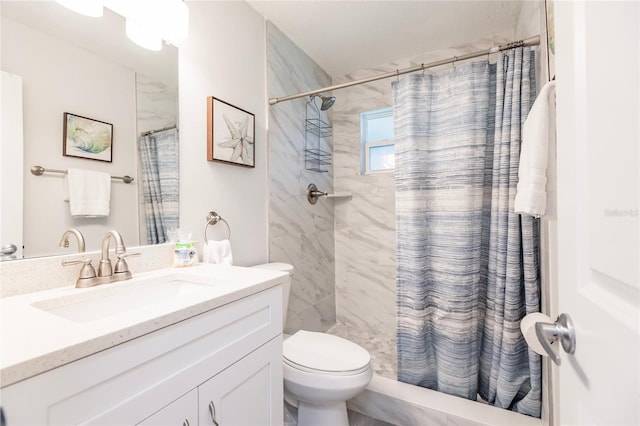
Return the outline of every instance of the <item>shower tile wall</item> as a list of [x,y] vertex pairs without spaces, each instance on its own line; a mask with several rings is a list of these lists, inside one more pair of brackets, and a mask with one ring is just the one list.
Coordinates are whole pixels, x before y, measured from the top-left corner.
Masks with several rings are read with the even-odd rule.
[[[395,237],[395,184],[393,172],[368,175],[360,174],[360,112],[392,106],[391,83],[389,79],[347,88],[335,93],[337,100],[333,109],[334,139],[334,187],[336,192],[348,191],[354,195],[352,200],[335,201],[335,212],[336,311],[338,323],[356,327],[366,332],[372,333],[395,346],[396,307],[395,302]],[[359,71],[334,79],[333,85],[424,63],[483,49],[513,39],[513,32],[496,35],[454,48],[440,50]]]
[[[297,99],[269,107],[269,256],[271,262],[287,262],[295,267],[285,331],[290,333],[300,329],[324,331],[335,323],[334,240],[334,224],[333,201],[321,198],[315,205],[309,204],[306,198],[306,186],[313,182],[323,191],[333,191],[332,169],[325,173],[305,170],[304,153],[304,127],[306,99]],[[267,79],[268,97],[278,97],[331,85],[331,78],[309,57],[274,25],[267,22]],[[332,140],[327,140],[330,148]]]
[[[147,131],[152,131],[178,124],[178,94],[177,81],[161,81],[143,74],[136,73],[136,103],[137,131],[138,135]],[[141,174],[137,176],[138,199],[139,245],[147,244],[147,234],[144,200]],[[139,157],[138,159],[138,174],[142,169]]]

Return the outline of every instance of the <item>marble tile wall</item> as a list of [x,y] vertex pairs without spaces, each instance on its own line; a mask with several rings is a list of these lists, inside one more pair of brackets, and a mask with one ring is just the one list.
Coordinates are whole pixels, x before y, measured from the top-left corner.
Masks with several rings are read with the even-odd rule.
[[[305,170],[304,152],[305,136],[304,130],[306,99],[298,99],[280,103],[269,107],[268,129],[269,207],[269,258],[271,262],[284,262],[292,264],[295,269],[290,296],[285,332],[293,332],[303,328],[314,331],[324,331],[335,323],[334,238],[334,224],[333,201],[322,198],[313,206],[306,200],[306,188],[309,183],[315,183],[322,191],[333,191],[333,176],[331,166],[326,173]],[[267,26],[267,89],[269,98],[278,97],[331,85],[331,77],[274,25],[268,21]],[[330,138],[323,141],[330,153],[332,142]],[[322,117],[328,122],[331,118],[331,110]]]
[[[392,106],[391,80],[387,79],[343,89],[335,93],[337,100],[333,108],[334,174],[334,188],[336,192],[352,192],[353,199],[335,201],[335,212],[336,313],[338,323],[359,328],[389,342],[391,347],[395,348],[395,326],[396,320],[395,291],[395,185],[393,173],[363,175],[360,171],[360,112]],[[483,49],[513,39],[513,32],[499,34],[456,47],[427,53],[351,73],[333,80],[334,85],[423,63],[427,63]]]

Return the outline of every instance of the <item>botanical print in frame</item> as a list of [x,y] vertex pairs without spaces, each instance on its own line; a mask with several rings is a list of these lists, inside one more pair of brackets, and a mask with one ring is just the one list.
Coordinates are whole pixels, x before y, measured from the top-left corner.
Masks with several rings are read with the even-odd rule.
[[112,162],[113,125],[112,124],[65,112],[64,117],[63,144],[63,155],[68,156],[107,162]]
[[207,160],[220,162],[247,167],[255,167],[255,148],[254,144],[255,126],[255,115],[212,96],[207,98]]
[[547,54],[548,76],[549,80],[555,79],[555,40],[554,7],[554,0],[545,0],[545,12],[547,35]]

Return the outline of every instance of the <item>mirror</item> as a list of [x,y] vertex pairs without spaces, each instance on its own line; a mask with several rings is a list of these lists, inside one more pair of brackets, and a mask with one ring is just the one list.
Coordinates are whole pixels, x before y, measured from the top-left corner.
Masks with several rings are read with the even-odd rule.
[[[57,244],[67,228],[77,228],[84,234],[87,251],[100,250],[103,235],[111,228],[121,233],[127,246],[147,244],[144,198],[142,194],[140,158],[137,146],[139,135],[177,126],[178,116],[178,82],[177,47],[166,45],[157,53],[137,46],[125,36],[125,19],[105,7],[103,17],[91,18],[77,14],[52,1],[2,1],[0,11],[2,16],[1,43],[3,86],[6,74],[22,76],[22,149],[18,149],[19,140],[6,140],[4,131],[2,145],[14,147],[13,154],[2,151],[2,165],[14,163],[15,171],[3,166],[0,171],[4,183],[22,181],[22,203],[8,201],[3,193],[0,214],[4,228],[19,228],[17,220],[7,223],[7,218],[22,208],[22,241],[24,258],[76,252],[76,243],[72,240],[68,249],[60,248]],[[32,165],[65,171],[70,168],[96,170],[115,176],[129,175],[136,179],[129,185],[117,179],[111,179],[110,213],[105,217],[72,217],[65,196],[64,174],[46,172],[38,177],[30,172]],[[63,116],[65,112],[113,124],[112,162],[63,156]],[[2,233],[1,245],[10,244]],[[176,165],[174,180],[178,181],[177,156]],[[173,130],[175,143],[177,152],[177,131]],[[174,207],[177,212],[177,198]]]

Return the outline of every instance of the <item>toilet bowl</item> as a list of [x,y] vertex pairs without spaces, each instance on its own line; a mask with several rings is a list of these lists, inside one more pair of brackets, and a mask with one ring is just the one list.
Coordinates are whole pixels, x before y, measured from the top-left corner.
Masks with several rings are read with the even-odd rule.
[[[305,426],[348,426],[346,402],[364,390],[372,378],[373,372],[370,362],[370,355],[365,349],[346,339],[324,333],[301,330],[290,336],[285,338],[283,345],[283,371],[285,398],[291,405],[298,407],[298,426]],[[293,272],[292,265],[275,263],[255,266],[260,268]],[[290,283],[290,279],[284,289],[283,326],[286,313]]]

